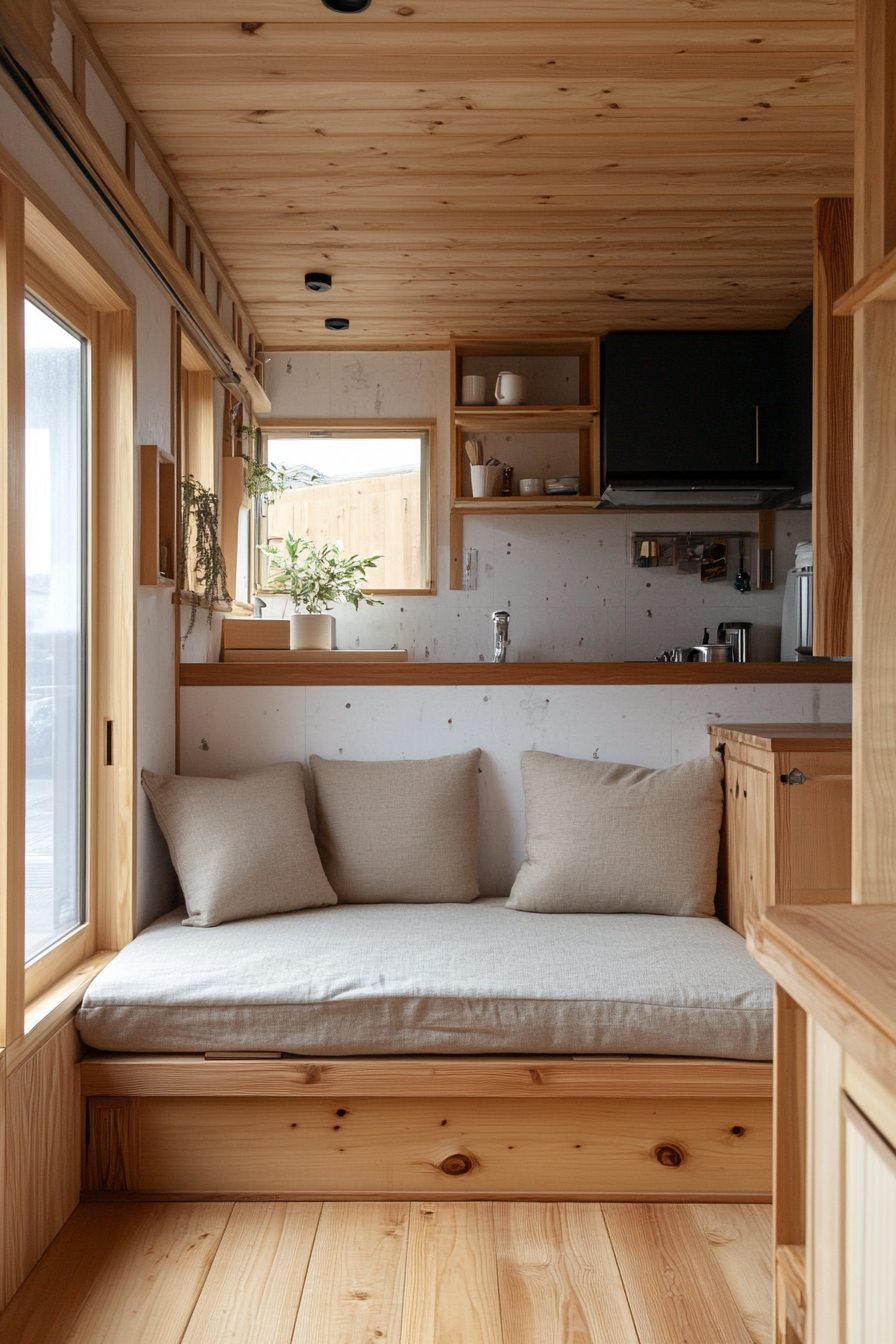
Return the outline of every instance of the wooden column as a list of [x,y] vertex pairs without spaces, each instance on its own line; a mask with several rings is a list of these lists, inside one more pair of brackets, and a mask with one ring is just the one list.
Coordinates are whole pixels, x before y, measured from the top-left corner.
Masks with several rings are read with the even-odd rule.
[[[854,632],[854,709],[853,900],[864,902],[896,903],[896,606],[886,575],[896,513],[896,303],[876,301],[861,306],[854,320]],[[870,272],[896,244],[896,0],[859,0],[857,7],[857,75],[855,267],[857,280]]]
[[815,205],[814,296],[813,519],[814,566],[814,629],[813,652],[819,656],[849,656],[852,652],[852,623],[853,367],[853,319],[833,316],[832,305],[851,285],[853,276],[853,204],[850,198],[822,198]]
[[22,194],[6,179],[0,176],[0,405],[0,645],[0,1044],[8,1045],[22,1035],[24,1018],[24,881],[25,813],[24,792],[25,752],[24,475],[25,417],[24,322],[24,206]]
[[[137,575],[135,509],[137,475],[134,444],[134,319],[130,309],[96,314],[94,373],[97,490],[94,525],[97,552],[101,558],[94,589],[96,617],[94,624],[94,729],[92,747],[96,788],[95,877],[98,946],[118,950],[133,938],[135,911],[135,737],[134,592]],[[106,721],[112,721],[111,760],[107,757]]]

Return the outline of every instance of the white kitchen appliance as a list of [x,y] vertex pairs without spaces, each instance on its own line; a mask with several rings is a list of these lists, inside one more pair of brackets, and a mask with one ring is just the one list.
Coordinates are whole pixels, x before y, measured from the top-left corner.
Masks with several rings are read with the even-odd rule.
[[800,655],[811,655],[813,643],[813,608],[814,562],[812,541],[797,543],[795,555],[795,565],[787,572],[782,619],[781,661],[799,661]]

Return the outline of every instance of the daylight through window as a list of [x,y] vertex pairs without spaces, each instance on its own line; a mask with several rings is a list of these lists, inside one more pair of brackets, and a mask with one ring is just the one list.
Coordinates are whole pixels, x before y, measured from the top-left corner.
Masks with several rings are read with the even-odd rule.
[[25,911],[26,961],[31,961],[84,921],[85,716],[86,520],[85,342],[33,301],[25,303],[26,402],[25,527],[26,615],[26,796]]
[[[317,542],[340,542],[346,554],[383,556],[370,572],[370,587],[376,590],[430,590],[429,476],[429,436],[427,432],[358,437],[348,432],[310,432],[286,436],[271,434],[266,440],[268,464],[293,470],[305,468],[307,482],[268,500],[266,519],[262,519],[261,535],[272,541],[291,533],[306,536]],[[264,586],[265,574],[259,573],[260,586]]]

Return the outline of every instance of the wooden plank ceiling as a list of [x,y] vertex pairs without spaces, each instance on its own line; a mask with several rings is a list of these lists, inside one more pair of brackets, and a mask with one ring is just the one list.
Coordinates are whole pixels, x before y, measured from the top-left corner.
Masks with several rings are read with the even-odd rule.
[[[811,300],[811,205],[818,196],[850,194],[853,184],[852,0],[376,0],[358,16],[334,14],[314,0],[84,0],[80,7],[111,65],[172,165],[270,348],[444,345],[450,333],[597,332],[626,327],[759,327],[784,325]],[[332,293],[311,295],[302,283],[308,269],[333,273]],[[348,316],[351,331],[336,337],[322,326],[325,316]]]

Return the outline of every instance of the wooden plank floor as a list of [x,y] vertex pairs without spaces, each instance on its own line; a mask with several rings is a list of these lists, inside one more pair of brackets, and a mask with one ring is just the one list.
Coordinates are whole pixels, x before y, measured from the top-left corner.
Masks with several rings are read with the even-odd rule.
[[764,1205],[724,1205],[438,1202],[397,1202],[97,1204],[80,1205],[0,1318],[2,1344],[363,1344],[768,1344],[771,1339],[771,1209]]

